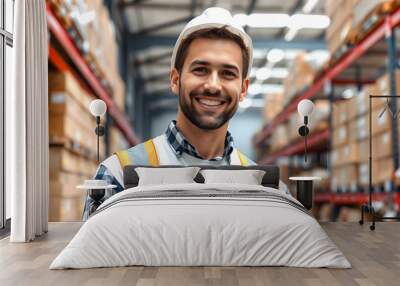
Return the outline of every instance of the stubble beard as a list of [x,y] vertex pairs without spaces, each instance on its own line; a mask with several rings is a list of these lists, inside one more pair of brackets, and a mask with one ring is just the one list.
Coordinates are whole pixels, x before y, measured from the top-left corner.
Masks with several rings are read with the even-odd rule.
[[[180,83],[179,92],[179,104],[180,108],[184,114],[190,121],[192,124],[201,129],[210,130],[214,130],[219,128],[222,126],[232,118],[236,112],[238,107],[238,103],[229,109],[232,100],[229,96],[218,94],[212,94],[205,92],[204,95],[217,97],[222,98],[228,103],[224,103],[228,106],[220,115],[215,116],[213,111],[205,111],[200,114],[197,109],[193,105],[195,100],[197,100],[193,98],[199,94],[192,91],[188,96],[188,98],[186,101]],[[203,116],[212,117],[215,119],[211,122],[208,120],[202,120]]]

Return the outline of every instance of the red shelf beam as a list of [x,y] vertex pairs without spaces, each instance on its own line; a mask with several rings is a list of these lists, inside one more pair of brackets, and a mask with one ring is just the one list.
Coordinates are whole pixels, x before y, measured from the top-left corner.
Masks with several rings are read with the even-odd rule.
[[[304,151],[304,142],[305,141],[301,140],[300,141],[294,144],[288,146],[288,147],[273,154],[266,156],[260,160],[259,164],[270,164],[274,162],[275,162],[278,157],[290,156],[303,153]],[[318,132],[310,135],[307,140],[307,146],[309,150],[318,145],[329,140],[330,134],[329,129],[324,129],[326,130],[320,131]]]
[[385,21],[380,24],[371,32],[357,45],[353,48],[340,59],[338,61],[333,67],[329,69],[313,83],[313,85],[299,96],[268,125],[255,137],[255,144],[259,145],[273,132],[277,125],[287,120],[290,114],[296,111],[298,103],[303,99],[311,99],[317,92],[323,88],[324,84],[331,81],[365,53],[369,49],[386,35],[392,33],[393,28],[400,24],[400,7],[395,11],[386,17]]
[[[340,193],[342,194],[334,193],[316,193],[314,198],[315,203],[331,203],[341,205],[347,204],[348,205],[360,205],[368,203],[368,194],[362,193]],[[372,193],[372,201],[385,201],[389,199],[390,194],[386,193]],[[397,192],[392,194],[395,202],[400,207],[400,193]]]
[[117,126],[123,133],[130,145],[137,145],[139,142],[124,114],[119,110],[105,90],[98,79],[91,70],[88,64],[82,56],[76,46],[58,20],[51,9],[51,8],[47,3],[47,23],[52,35],[56,38],[77,68],[83,76],[97,97],[105,101],[108,109],[108,113],[110,114]]

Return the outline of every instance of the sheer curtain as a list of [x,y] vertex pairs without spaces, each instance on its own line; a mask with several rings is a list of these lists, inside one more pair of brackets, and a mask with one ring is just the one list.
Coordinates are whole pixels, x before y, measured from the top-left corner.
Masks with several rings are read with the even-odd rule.
[[14,41],[13,56],[14,62],[12,95],[6,101],[6,187],[11,189],[11,231],[10,242],[25,242],[30,241],[46,232],[48,228],[48,88],[48,54],[47,31],[45,0],[19,0],[15,2],[14,32]]

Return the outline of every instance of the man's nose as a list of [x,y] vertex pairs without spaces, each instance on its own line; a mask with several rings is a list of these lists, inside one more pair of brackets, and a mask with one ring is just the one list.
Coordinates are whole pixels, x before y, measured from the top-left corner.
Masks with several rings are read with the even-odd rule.
[[205,89],[211,93],[216,93],[220,92],[222,88],[221,85],[220,79],[217,71],[214,72],[210,73],[210,74],[205,84]]

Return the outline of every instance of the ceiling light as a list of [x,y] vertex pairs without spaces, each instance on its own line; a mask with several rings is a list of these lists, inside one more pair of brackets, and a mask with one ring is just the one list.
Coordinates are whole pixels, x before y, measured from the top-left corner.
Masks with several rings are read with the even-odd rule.
[[283,92],[283,85],[279,84],[263,84],[262,86],[261,84],[260,90],[262,94],[280,93]]
[[297,29],[297,30],[305,28],[314,29],[325,29],[329,26],[330,22],[330,18],[328,16],[324,15],[319,15],[299,14],[295,14],[290,17],[290,20],[288,26],[291,29]]
[[271,70],[271,72],[270,77],[273,78],[286,78],[288,75],[288,69],[286,68],[275,68]]
[[250,14],[247,18],[247,25],[254,28],[281,28],[285,27],[289,24],[290,16],[287,14],[269,14],[253,13],[255,14]]
[[315,7],[318,2],[318,0],[308,0],[304,6],[303,7],[302,12],[306,13],[310,13]]
[[263,68],[259,68],[256,72],[256,76],[257,80],[262,81],[268,79],[271,75],[271,69],[270,69],[266,67],[261,67]]
[[276,63],[282,60],[283,59],[285,54],[283,50],[279,49],[272,49],[268,52],[267,57],[267,59],[269,62]]
[[296,35],[298,31],[298,29],[292,28],[291,27],[285,35],[284,38],[287,41],[292,41]]

